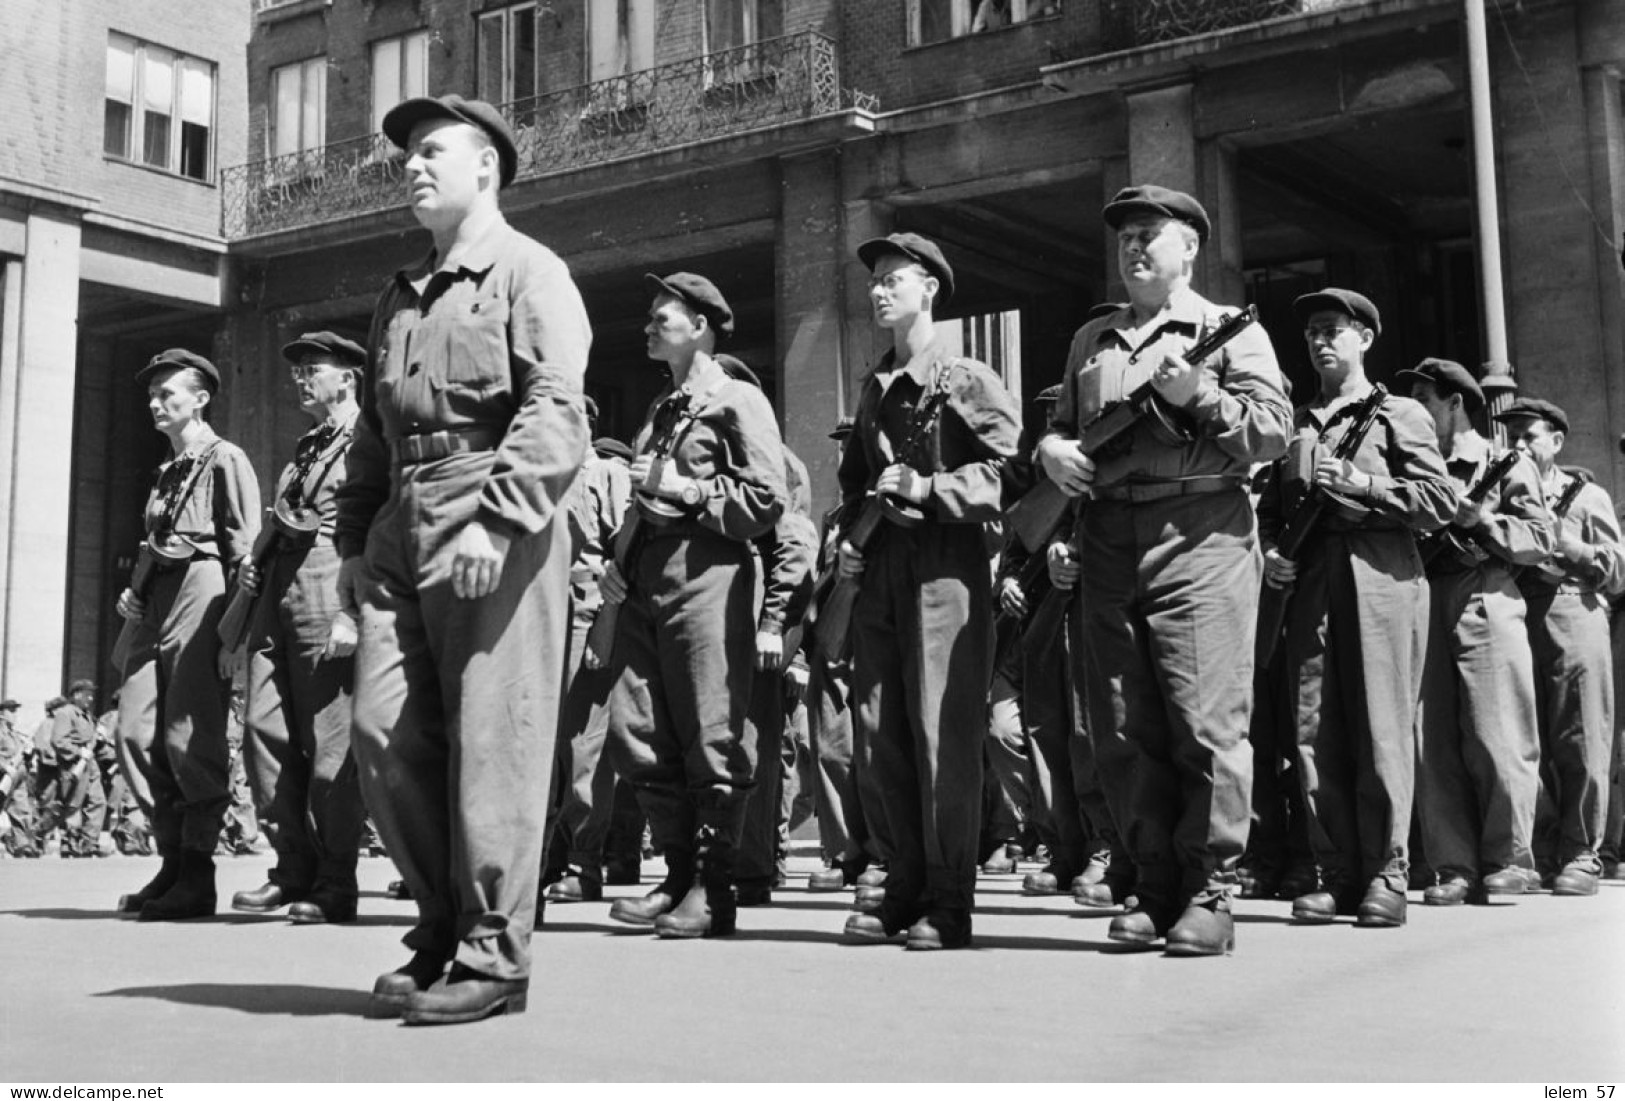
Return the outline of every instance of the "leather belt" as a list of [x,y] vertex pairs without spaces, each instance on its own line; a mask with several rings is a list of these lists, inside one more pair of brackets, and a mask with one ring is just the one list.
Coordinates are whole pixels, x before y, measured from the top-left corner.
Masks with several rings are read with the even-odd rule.
[[442,459],[460,453],[494,451],[505,436],[505,430],[483,425],[471,425],[427,433],[405,435],[390,442],[391,453],[396,465],[409,465]]
[[1102,489],[1091,490],[1090,500],[1141,504],[1180,496],[1210,494],[1242,489],[1243,480],[1233,476],[1201,476],[1163,481],[1128,482]]

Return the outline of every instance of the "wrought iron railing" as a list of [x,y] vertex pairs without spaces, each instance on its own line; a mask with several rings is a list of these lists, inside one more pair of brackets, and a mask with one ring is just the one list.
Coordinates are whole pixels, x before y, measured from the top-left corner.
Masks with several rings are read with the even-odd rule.
[[[835,43],[820,33],[807,31],[501,105],[501,110],[515,131],[519,154],[517,179],[545,175],[852,108],[878,109],[874,96],[841,87]],[[404,155],[380,134],[226,169],[221,174],[223,235],[236,238],[332,221],[405,204]]]
[[1105,14],[1105,32],[1110,48],[1129,48],[1176,40],[1241,26],[1284,15],[1302,14],[1345,6],[1360,0],[1109,0]]

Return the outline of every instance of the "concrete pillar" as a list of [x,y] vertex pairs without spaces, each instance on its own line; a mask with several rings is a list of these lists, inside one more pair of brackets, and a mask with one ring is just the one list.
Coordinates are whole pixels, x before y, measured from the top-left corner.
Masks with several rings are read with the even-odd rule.
[[845,269],[839,150],[826,150],[782,160],[780,166],[781,202],[776,253],[777,353],[780,368],[783,427],[786,444],[807,464],[815,510],[827,508],[835,499],[835,454],[827,433],[850,406],[846,353],[843,345]]
[[1598,240],[1594,242],[1595,300],[1601,330],[1598,363],[1602,401],[1570,404],[1584,407],[1566,409],[1571,418],[1571,430],[1590,441],[1587,451],[1607,454],[1609,466],[1594,465],[1592,469],[1618,502],[1625,487],[1625,460],[1615,443],[1619,432],[1625,428],[1625,272],[1618,249],[1625,234],[1625,130],[1620,69],[1598,65],[1583,70],[1582,84],[1589,156],[1589,179],[1592,208],[1598,221]]
[[76,362],[80,229],[78,223],[36,210],[27,219],[26,252],[20,265],[8,264],[6,284],[19,283],[16,320],[0,331],[6,362],[14,362],[15,388],[0,409],[0,447],[10,459],[9,481],[0,487],[6,510],[4,573],[0,578],[5,603],[0,619],[0,675],[7,693],[32,704],[56,694],[63,688],[72,475],[72,449]]
[[[1127,99],[1129,128],[1127,178],[1121,186],[1153,183],[1191,193],[1204,205],[1213,227],[1199,257],[1193,283],[1198,292],[1217,302],[1240,303],[1244,293],[1235,151],[1221,141],[1200,141],[1196,138],[1194,85],[1182,84],[1129,94]],[[1120,293],[1114,249],[1108,249],[1110,284]],[[1108,175],[1105,193],[1108,199],[1118,189]]]

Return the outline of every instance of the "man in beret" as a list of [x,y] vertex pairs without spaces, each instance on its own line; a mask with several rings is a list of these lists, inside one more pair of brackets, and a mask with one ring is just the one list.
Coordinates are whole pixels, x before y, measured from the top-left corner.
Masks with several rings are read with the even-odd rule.
[[570,553],[566,498],[589,449],[582,387],[591,334],[583,303],[565,265],[553,252],[508,225],[500,212],[499,191],[513,180],[517,161],[508,125],[490,104],[447,96],[404,101],[384,116],[383,132],[406,152],[407,198],[434,246],[423,260],[394,274],[375,308],[356,431],[337,505],[341,603],[360,612],[352,738],[365,800],[418,908],[418,923],[405,939],[412,960],[376,982],[371,1012],[420,1024],[472,1021],[525,1008],[549,776],[568,656]]
[[308,332],[283,347],[300,407],[313,422],[280,475],[258,556],[239,571],[238,586],[257,595],[249,628],[244,732],[245,760],[256,812],[278,857],[265,885],[233,895],[234,910],[266,914],[287,906],[290,919],[301,924],[352,922],[357,906],[356,866],[365,815],[349,735],[357,628],[351,612],[340,606],[338,588],[339,556],[334,544],[339,494],[359,412],[356,396],[367,358],[360,344],[331,331]]
[[[865,818],[889,872],[879,897],[862,897],[844,932],[851,941],[883,941],[904,933],[910,950],[962,949],[971,944],[992,640],[993,593],[983,526],[1002,517],[1001,469],[1017,453],[1020,408],[988,366],[949,353],[936,334],[935,319],[954,293],[954,273],[935,242],[913,233],[895,233],[860,243],[857,257],[870,271],[869,298],[876,323],[890,337],[891,347],[861,386],[853,433],[838,468],[841,495],[854,519],[871,494],[887,516],[866,548],[843,536],[839,551],[841,574],[860,585],[851,623],[852,687],[858,780]],[[933,425],[916,424],[919,408],[930,402],[939,407]]]
[[[1184,352],[1234,313],[1197,295],[1190,282],[1210,222],[1200,203],[1187,194],[1151,184],[1121,190],[1102,212],[1114,235],[1129,305],[1085,324],[1073,339],[1049,435],[1038,446],[1047,475],[1069,496],[1086,498],[1072,539],[1049,550],[1055,584],[1079,584],[1078,555],[1089,567],[1081,572],[1081,652],[1074,656],[1100,777],[1137,879],[1135,910],[1114,918],[1108,936],[1123,943],[1148,946],[1165,938],[1169,954],[1210,955],[1229,952],[1235,939],[1229,901],[1248,832],[1252,753],[1247,742],[1260,557],[1247,479],[1252,465],[1277,459],[1285,450],[1291,415],[1273,348],[1261,327],[1246,328],[1208,364],[1186,362]],[[1154,413],[1132,426],[1127,448],[1092,460],[1079,444],[1080,431],[1101,411],[1148,382],[1157,394]],[[1098,884],[1120,903],[1132,886],[1120,873]]]
[[64,857],[95,857],[100,855],[99,839],[106,815],[106,800],[99,768],[94,758],[97,738],[94,712],[96,689],[94,682],[78,678],[67,687],[67,703],[58,709],[53,717],[51,741],[56,758],[60,779],[56,817],[63,827],[60,855]]
[[[1406,923],[1407,858],[1417,753],[1415,726],[1428,626],[1428,587],[1415,547],[1417,538],[1442,528],[1455,514],[1457,497],[1425,409],[1409,397],[1386,395],[1356,451],[1344,458],[1333,457],[1373,389],[1364,361],[1382,326],[1377,308],[1363,294],[1331,287],[1293,303],[1319,383],[1318,392],[1295,413],[1295,433],[1286,459],[1275,465],[1259,506],[1266,586],[1290,590],[1280,660],[1274,667],[1284,699],[1284,717],[1294,730],[1291,773],[1302,790],[1310,847],[1320,879],[1293,899],[1293,917],[1302,923],[1326,923],[1352,913],[1358,925],[1394,927]],[[1291,560],[1275,544],[1313,486],[1331,500],[1308,542]]]
[[1519,398],[1495,418],[1505,423],[1511,444],[1534,461],[1553,515],[1555,550],[1549,563],[1518,572],[1518,586],[1524,597],[1534,666],[1542,763],[1542,784],[1535,820],[1534,849],[1555,896],[1594,896],[1603,869],[1599,853],[1606,825],[1615,718],[1609,599],[1625,591],[1625,549],[1611,496],[1584,471],[1562,469],[1558,463],[1570,422],[1561,407],[1539,398]]
[[[568,903],[601,900],[604,877],[604,850],[612,813],[616,775],[604,750],[608,728],[608,695],[612,682],[606,671],[585,666],[587,635],[603,603],[599,582],[613,554],[614,536],[624,523],[632,492],[627,463],[605,456],[598,440],[583,466],[567,505],[571,539],[569,677],[557,745],[548,823],[548,843],[542,877],[548,902]],[[586,403],[590,434],[597,432],[597,404],[588,396]]]
[[1432,416],[1437,442],[1460,498],[1450,527],[1422,548],[1432,599],[1419,726],[1421,741],[1417,793],[1423,851],[1437,881],[1424,889],[1424,904],[1448,907],[1466,902],[1508,902],[1539,885],[1531,847],[1538,788],[1538,719],[1525,603],[1514,578],[1518,568],[1545,564],[1554,548],[1553,526],[1536,466],[1523,456],[1479,504],[1468,498],[1500,453],[1474,426],[1471,418],[1485,407],[1482,389],[1463,365],[1430,357],[1396,376]]

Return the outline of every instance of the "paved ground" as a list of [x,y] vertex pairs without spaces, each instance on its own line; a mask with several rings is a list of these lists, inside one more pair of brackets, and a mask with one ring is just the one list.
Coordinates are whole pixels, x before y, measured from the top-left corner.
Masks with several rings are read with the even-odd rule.
[[[1625,1081],[1625,883],[1588,900],[1533,896],[1512,907],[1433,910],[1413,905],[1408,929],[1300,928],[1288,925],[1284,904],[1240,903],[1237,956],[1185,961],[1116,950],[1105,938],[1107,921],[1061,899],[1023,899],[1016,876],[984,878],[976,921],[977,951],[927,954],[837,944],[847,897],[805,893],[810,858],[794,860],[792,883],[770,909],[741,912],[742,933],[731,940],[669,943],[610,923],[605,903],[555,908],[534,945],[537,975],[526,1015],[455,1028],[418,1029],[361,1019],[372,977],[401,963],[410,907],[379,895],[393,871],[386,860],[362,863],[363,915],[354,927],[293,927],[283,921],[229,913],[207,923],[144,926],[108,913],[117,895],[146,881],[154,863],[117,857],[99,861],[0,861],[0,1079],[11,1083],[319,1080],[649,1080],[1520,1081],[1588,1084]],[[221,895],[260,883],[268,857],[222,861]]]

